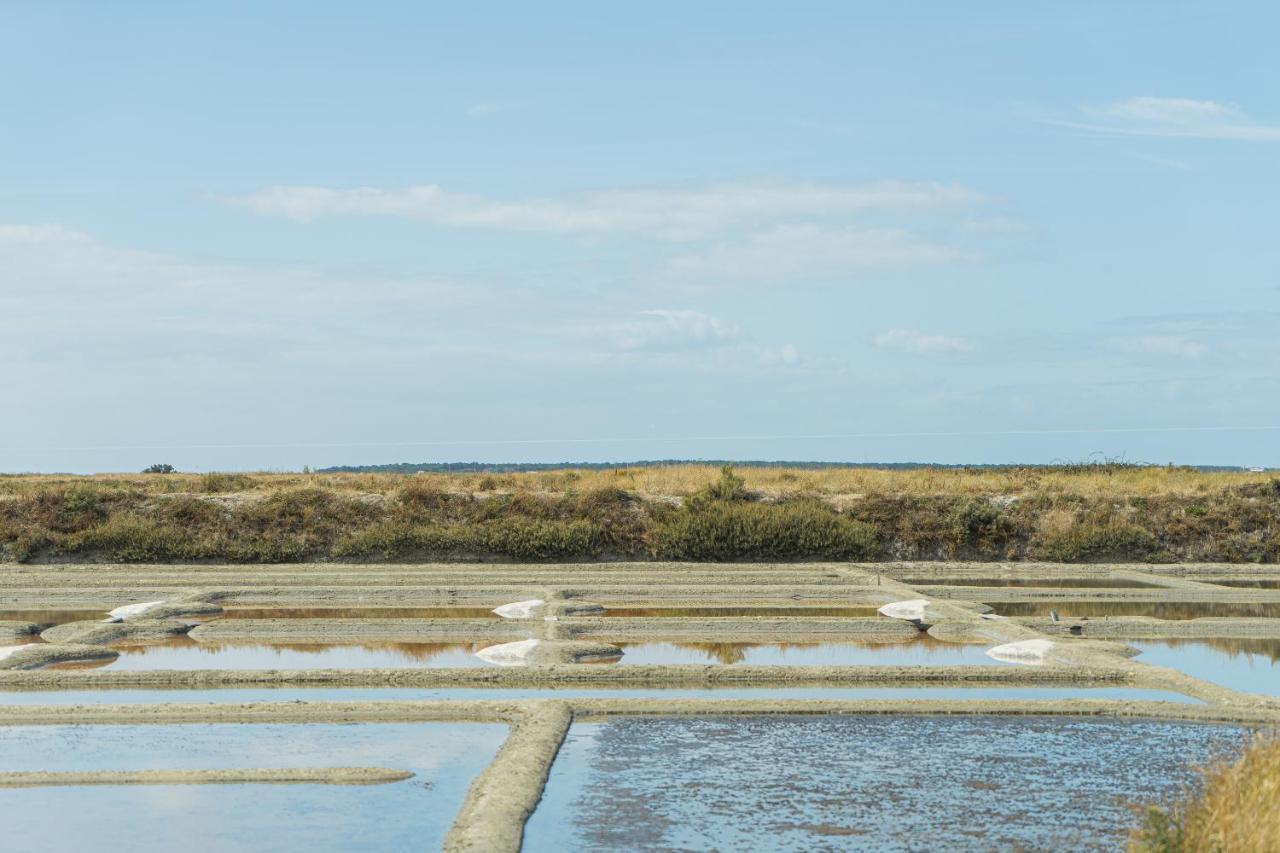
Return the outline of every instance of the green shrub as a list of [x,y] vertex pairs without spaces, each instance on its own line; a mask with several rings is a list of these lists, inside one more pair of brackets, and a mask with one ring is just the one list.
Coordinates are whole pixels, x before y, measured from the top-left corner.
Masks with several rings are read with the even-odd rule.
[[1096,523],[1085,521],[1076,524],[1067,530],[1046,535],[1038,548],[1038,558],[1056,562],[1093,562],[1111,559],[1130,560],[1148,560],[1156,554],[1158,547],[1156,537],[1147,530],[1127,522],[1114,522]]
[[880,552],[875,532],[871,526],[839,514],[815,501],[804,499],[777,504],[720,502],[685,507],[661,520],[655,535],[655,549],[659,558],[674,560],[819,559],[860,560],[873,559]]
[[229,492],[246,491],[252,489],[254,485],[253,479],[247,475],[232,473],[208,472],[201,479],[201,489],[206,493],[212,494]]

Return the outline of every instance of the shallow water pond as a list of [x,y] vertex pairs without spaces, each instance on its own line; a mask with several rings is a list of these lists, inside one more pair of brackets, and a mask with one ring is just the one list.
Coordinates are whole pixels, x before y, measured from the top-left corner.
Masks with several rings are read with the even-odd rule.
[[1241,588],[1274,589],[1280,589],[1280,579],[1237,580],[1235,579],[1226,579],[1222,580],[1208,580],[1204,582],[1225,586]]
[[486,766],[507,734],[505,725],[462,723],[338,725],[221,724],[157,726],[13,726],[0,728],[0,770],[203,769],[269,767],[377,766],[414,771],[416,777],[402,782],[367,786],[303,784],[264,785],[107,786],[0,789],[5,850],[99,850],[114,847],[145,853],[192,849],[226,851],[320,851],[438,849],[472,779]]
[[833,716],[809,718],[705,718],[627,719],[574,725],[553,767],[546,792],[527,827],[524,851],[697,850],[1112,850],[1121,848],[1133,816],[1127,805],[1168,796],[1192,779],[1192,765],[1239,746],[1241,730],[1180,723],[987,716],[970,718]]
[[900,643],[825,642],[821,643],[709,643],[661,642],[617,643],[624,651],[621,664],[720,664],[822,666],[849,666],[872,665],[885,666],[970,664],[999,665],[1003,663],[985,655],[988,645],[970,645],[941,642],[925,635],[917,639]]
[[1207,617],[1257,617],[1280,618],[1280,603],[1164,602],[1130,602],[1060,601],[991,603],[993,610],[999,615],[1047,617],[1052,610],[1058,612],[1063,619],[1078,617],[1099,618],[1109,616],[1149,616],[1162,619],[1177,620]]
[[1190,675],[1236,690],[1280,697],[1280,639],[1233,638],[1229,639],[1187,640],[1174,639],[1156,640],[1129,640],[1123,641],[1141,650],[1138,662],[1174,668]]
[[47,627],[77,621],[101,621],[107,617],[107,612],[103,610],[76,609],[72,610],[47,610],[26,609],[22,610],[0,610],[0,621],[13,621],[30,623]]
[[424,667],[478,667],[490,665],[475,655],[477,651],[503,640],[456,643],[375,643],[352,645],[315,644],[205,644],[183,637],[157,644],[113,646],[121,655],[107,666],[114,670],[204,669],[285,669],[289,670]]

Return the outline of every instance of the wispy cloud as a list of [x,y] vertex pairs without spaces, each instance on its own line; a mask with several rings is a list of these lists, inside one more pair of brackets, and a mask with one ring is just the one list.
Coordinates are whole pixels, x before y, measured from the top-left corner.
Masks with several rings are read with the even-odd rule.
[[768,181],[728,182],[690,189],[616,189],[565,197],[540,196],[504,199],[451,191],[433,184],[394,189],[364,187],[347,189],[280,185],[228,200],[264,215],[280,215],[304,222],[330,216],[389,216],[410,218],[445,226],[582,234],[635,233],[682,240],[714,233],[733,226],[773,220],[854,214],[874,210],[916,210],[976,202],[982,197],[962,186],[915,182],[884,182],[850,185]]
[[1280,125],[1262,123],[1254,119],[1238,107],[1210,100],[1142,96],[1124,99],[1104,105],[1083,107],[1076,119],[1048,119],[1047,123],[1104,134],[1272,142],[1280,141]]
[[704,281],[761,282],[776,281],[799,281],[829,278],[868,268],[946,263],[973,259],[973,254],[960,248],[927,240],[904,229],[803,224],[778,226],[749,235],[744,239],[719,243],[703,251],[684,255],[672,260],[670,271],[679,277]]
[[1151,335],[1138,338],[1137,345],[1143,352],[1162,355],[1170,355],[1189,358],[1197,358],[1206,352],[1207,347],[1201,342],[1183,337],[1171,335]]
[[618,324],[607,330],[615,346],[623,350],[688,348],[724,345],[742,338],[742,332],[736,324],[694,310],[653,309],[641,312],[636,319]]
[[874,339],[875,345],[882,348],[915,353],[968,352],[973,349],[972,343],[963,338],[939,334],[932,334],[910,329],[892,329],[877,335]]

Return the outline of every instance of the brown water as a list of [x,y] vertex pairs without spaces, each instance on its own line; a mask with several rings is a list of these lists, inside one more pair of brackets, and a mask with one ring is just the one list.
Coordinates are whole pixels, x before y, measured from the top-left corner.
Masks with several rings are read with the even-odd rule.
[[1035,602],[995,603],[991,605],[997,614],[1006,616],[1047,617],[1050,611],[1055,611],[1064,619],[1079,617],[1097,618],[1111,616],[1149,616],[1162,619],[1179,620],[1206,617],[1257,617],[1280,618],[1280,603],[1126,602],[1090,602],[1048,601]]
[[327,643],[217,643],[199,643],[187,637],[179,637],[160,643],[112,646],[121,656],[109,666],[114,670],[209,669],[256,669],[271,670],[391,668],[420,666],[433,667],[471,667],[489,665],[475,656],[476,652],[499,641],[415,643],[358,643],[338,645]]
[[1069,588],[1091,589],[1160,588],[1160,585],[1138,581],[1106,578],[1005,578],[979,577],[957,578],[945,577],[906,579],[901,582],[911,585],[925,586],[934,585],[953,586]]
[[77,621],[101,621],[107,617],[107,612],[103,610],[78,609],[67,610],[25,609],[23,610],[0,610],[0,621],[7,621],[28,622],[47,627]]
[[757,616],[790,617],[873,617],[878,615],[875,607],[867,606],[811,607],[798,606],[694,607],[611,607],[606,609],[605,616],[614,617],[744,617]]

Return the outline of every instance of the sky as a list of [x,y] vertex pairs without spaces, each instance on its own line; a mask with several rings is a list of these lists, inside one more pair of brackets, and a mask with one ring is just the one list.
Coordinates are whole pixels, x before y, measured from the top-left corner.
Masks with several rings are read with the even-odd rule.
[[1280,54],[1274,47],[1280,8],[1267,2],[679,3],[175,3],[0,1],[0,471],[132,471],[161,461],[185,470],[278,470],[405,461],[598,461],[678,458],[1039,463],[1119,457],[1132,462],[1280,466]]

